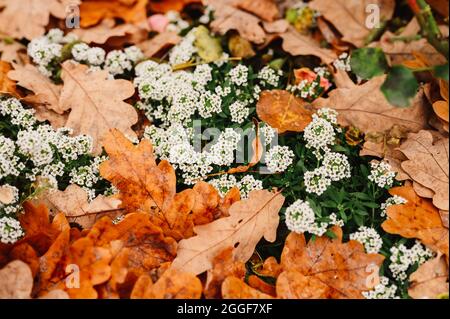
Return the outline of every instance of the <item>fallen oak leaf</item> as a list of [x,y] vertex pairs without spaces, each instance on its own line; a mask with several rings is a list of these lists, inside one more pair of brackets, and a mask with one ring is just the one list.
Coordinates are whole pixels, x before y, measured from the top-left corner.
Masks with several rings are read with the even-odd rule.
[[258,1],[248,0],[239,0],[235,5],[239,8],[252,13],[264,20],[270,22],[274,21],[275,19],[279,17],[280,13],[276,4],[273,0],[262,0]]
[[221,218],[207,225],[196,226],[194,229],[196,236],[179,242],[178,253],[172,264],[173,269],[182,269],[190,273],[199,274],[207,270],[212,268],[212,261],[217,254],[227,247],[231,246],[235,247],[233,256],[236,261],[247,261],[252,255],[256,245],[262,237],[272,243],[276,237],[276,231],[279,221],[278,213],[284,202],[284,196],[279,193],[272,193],[266,190],[258,190],[250,193],[249,199],[234,203],[229,210],[230,217]]
[[272,127],[277,129],[279,133],[283,133],[287,131],[298,132],[302,132],[307,125],[312,121],[312,116],[313,112],[308,108],[307,103],[288,92],[283,90],[272,90],[270,91],[263,91],[257,104],[256,109],[259,118],[270,125]]
[[352,126],[357,128],[365,133],[376,132],[386,132],[396,125],[407,131],[416,132],[424,128],[428,127],[427,118],[428,118],[429,108],[424,100],[423,90],[420,90],[412,102],[410,108],[399,108],[392,105],[387,101],[380,89],[381,86],[385,80],[385,76],[379,76],[372,79],[361,85],[354,84],[353,87],[338,88],[331,91],[328,98],[318,98],[313,103],[314,108],[330,107],[339,112],[338,121],[341,126]]
[[415,134],[413,133],[409,134],[405,142],[403,142],[399,149],[408,159],[401,164],[402,169],[415,181],[427,188],[431,189],[434,193],[433,198],[433,204],[440,209],[445,210],[449,210],[449,169],[448,165],[449,159],[449,150],[448,146],[449,142],[449,138],[442,138],[433,142],[433,135],[428,131],[423,130]]
[[88,203],[88,196],[86,191],[77,185],[71,184],[63,191],[55,190],[46,193],[43,199],[54,212],[63,212],[68,220],[71,222],[75,222],[85,229],[91,228],[95,222],[103,216],[108,215],[113,219],[118,216],[121,212],[119,208],[121,201],[113,197],[108,197],[100,195]]
[[200,280],[195,275],[184,272],[169,269],[164,272],[164,274],[153,284],[150,277],[147,275],[143,275],[138,279],[131,295],[133,299],[200,299],[202,290],[202,286]]
[[343,35],[342,40],[353,44],[358,47],[364,46],[367,38],[370,34],[372,30],[366,22],[367,18],[366,8],[370,8],[370,5],[378,7],[381,21],[387,21],[393,16],[395,7],[395,0],[353,0],[339,1],[313,0],[307,4],[311,9],[319,11],[322,16],[333,24],[339,32]]
[[442,258],[442,254],[438,254],[438,256],[433,259],[429,260],[423,264],[413,273],[409,276],[410,285],[408,289],[408,294],[415,299],[436,299],[440,294],[447,293],[447,295],[449,290],[448,277],[448,267],[444,258]]
[[219,299],[221,296],[221,287],[223,282],[227,277],[232,276],[240,279],[244,279],[246,272],[245,264],[240,261],[235,261],[233,258],[233,247],[226,248],[216,256],[214,258],[212,262],[213,267],[207,273],[207,277],[205,286],[203,291],[205,298],[210,299]]
[[387,233],[399,235],[406,238],[417,238],[424,244],[436,251],[440,252],[448,257],[449,251],[449,230],[443,224],[439,212],[435,206],[428,200],[418,197],[411,186],[394,187],[388,192],[392,195],[397,195],[406,199],[407,203],[400,205],[395,205],[388,208],[387,211],[388,218],[381,226]]
[[181,37],[174,32],[166,31],[158,34],[156,36],[148,40],[142,42],[137,45],[142,51],[146,57],[153,57],[158,53],[177,44],[181,41]]
[[226,278],[222,285],[222,293],[223,299],[273,299],[273,297],[249,286],[242,280],[235,277],[231,276]]
[[13,64],[17,64],[24,65],[30,63],[30,58],[26,53],[27,47],[20,43],[15,41],[11,43],[9,39],[0,39],[0,52],[1,60]]
[[146,20],[146,7],[149,0],[137,0],[132,3],[125,3],[122,1],[112,0],[110,1],[100,0],[94,1],[83,1],[80,6],[80,24],[82,28],[84,28],[95,25],[104,19],[120,18],[127,23],[134,23]]
[[136,112],[132,105],[126,103],[123,101],[134,95],[134,87],[131,82],[124,80],[109,80],[109,76],[108,72],[104,70],[89,72],[87,66],[75,63],[72,61],[67,61],[62,64],[62,72],[61,77],[64,82],[64,86],[61,93],[60,102],[62,110],[71,110],[67,121],[66,126],[73,129],[73,134],[85,134],[92,137],[94,147],[93,152],[98,155],[101,151],[101,146],[108,131],[113,128],[117,129],[131,138],[136,136],[134,132],[130,127],[137,122],[138,117]]
[[32,290],[33,284],[33,280],[32,273],[28,265],[22,261],[18,260],[15,260],[6,265],[4,268],[0,269],[0,299],[29,299],[32,297],[30,295]]
[[61,115],[65,111],[61,106],[59,102],[62,87],[59,85],[55,85],[49,78],[45,76],[34,66],[30,64],[24,66],[18,65],[14,65],[14,70],[12,70],[8,73],[8,77],[12,80],[16,81],[18,85],[34,93],[33,95],[28,95],[24,98],[22,100],[32,105],[40,105]]
[[[342,229],[334,226],[332,230],[336,236],[335,240],[324,236],[311,240],[307,243],[304,234],[289,233],[281,257],[281,265],[285,272],[296,271],[307,278],[298,277],[293,283],[293,278],[297,277],[295,273],[281,273],[278,279],[282,281],[277,284],[277,292],[280,296],[306,298],[327,298],[340,299],[345,298],[356,299],[363,298],[362,292],[370,290],[367,280],[369,276],[377,275],[384,258],[381,254],[366,254],[362,243],[352,240],[342,244]],[[376,269],[376,274],[371,271],[372,267]]]
[[80,0],[23,0],[21,1],[0,1],[0,9],[5,8],[0,13],[0,32],[7,34],[11,37],[19,39],[24,38],[31,40],[43,35],[45,32],[45,27],[49,24],[51,15],[61,19],[66,19],[66,8],[80,4]]
[[150,9],[154,12],[161,13],[166,13],[170,11],[174,11],[181,12],[184,8],[186,6],[191,3],[200,3],[203,1],[201,0],[149,0],[149,5]]

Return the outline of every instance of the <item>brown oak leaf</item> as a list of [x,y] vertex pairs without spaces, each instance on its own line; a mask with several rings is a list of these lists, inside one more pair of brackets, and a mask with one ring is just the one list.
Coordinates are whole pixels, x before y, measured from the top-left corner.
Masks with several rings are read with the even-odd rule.
[[314,0],[307,4],[311,7],[311,8],[320,12],[326,20],[330,21],[342,35],[342,40],[353,44],[358,47],[361,47],[365,45],[365,40],[372,30],[367,23],[368,17],[367,9],[369,4],[374,5],[379,9],[380,17],[381,21],[389,20],[393,15],[395,7],[395,0],[337,0],[332,2],[325,0]]
[[441,294],[448,294],[449,290],[448,277],[448,267],[445,260],[441,254],[437,254],[439,255],[433,259],[429,260],[423,264],[413,273],[409,276],[410,285],[408,289],[408,294],[415,299],[432,299],[437,298]]
[[9,94],[13,96],[18,97],[19,95],[16,88],[16,83],[9,78],[8,79],[8,74],[12,69],[11,64],[5,61],[1,60],[0,61],[0,94]]
[[409,134],[407,140],[400,145],[400,150],[408,159],[401,164],[402,169],[410,176],[412,180],[417,182],[421,185],[433,191],[433,204],[441,210],[449,210],[449,138],[442,138],[436,141],[433,140],[433,135],[428,131],[423,130],[417,133],[413,133]]
[[329,107],[333,108],[340,113],[338,119],[340,125],[347,126],[354,126],[365,133],[376,132],[386,132],[396,125],[407,131],[417,132],[421,129],[428,127],[427,121],[429,108],[424,101],[424,97],[422,89],[417,94],[409,108],[399,108],[389,104],[380,89],[385,79],[385,76],[380,76],[372,79],[361,85],[353,85],[353,87],[338,88],[330,92],[328,98],[319,98],[312,103],[316,108]]
[[262,0],[258,1],[248,0],[239,0],[236,4],[237,7],[246,11],[250,12],[254,14],[260,18],[266,21],[272,22],[279,17],[280,13],[276,4],[273,0]]
[[225,279],[222,285],[222,293],[223,299],[273,299],[273,297],[249,286],[241,279],[231,276]]
[[64,86],[61,93],[60,104],[62,110],[71,110],[67,121],[66,126],[72,128],[75,134],[84,134],[89,135],[93,138],[94,146],[93,152],[98,155],[101,151],[101,145],[107,132],[113,128],[117,129],[131,138],[137,136],[131,128],[138,120],[137,114],[133,106],[123,101],[134,95],[134,87],[131,82],[124,80],[110,80],[108,72],[103,70],[90,72],[86,65],[77,64],[72,61],[67,61],[62,64],[62,72],[61,77],[64,82]]
[[173,262],[172,267],[196,274],[199,274],[207,270],[212,268],[212,261],[217,254],[224,249],[231,246],[235,248],[233,254],[234,260],[246,262],[252,255],[256,245],[263,236],[267,241],[272,242],[276,239],[276,231],[279,221],[278,213],[284,202],[284,196],[279,193],[273,193],[266,190],[258,190],[250,193],[249,199],[234,203],[229,210],[230,217],[222,218],[206,225],[196,226],[194,229],[196,236],[179,242],[177,258]]

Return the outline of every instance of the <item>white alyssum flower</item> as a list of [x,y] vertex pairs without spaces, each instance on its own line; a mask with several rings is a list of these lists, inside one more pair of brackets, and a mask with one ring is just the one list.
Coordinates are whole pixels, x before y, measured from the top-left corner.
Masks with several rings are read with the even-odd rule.
[[388,207],[395,205],[398,205],[407,203],[407,200],[401,196],[395,195],[392,197],[388,198],[385,202],[381,204],[381,216],[384,217],[387,215],[387,211]]
[[231,104],[229,107],[231,115],[231,121],[234,122],[239,123],[239,124],[243,123],[250,113],[250,110],[244,102],[238,100]]
[[399,281],[403,281],[407,279],[408,275],[407,271],[411,266],[416,264],[420,266],[422,264],[429,259],[433,257],[433,252],[429,249],[424,246],[418,241],[416,241],[415,245],[409,249],[405,245],[401,244],[390,248],[390,254],[391,252],[389,268],[394,278]]
[[337,119],[338,113],[336,110],[328,108],[322,108],[318,110],[316,114],[321,118],[335,125],[337,124]]
[[4,116],[10,116],[11,124],[19,126],[24,128],[28,128],[36,123],[36,119],[34,115],[36,110],[32,109],[25,109],[19,100],[15,98],[9,98],[4,100],[0,100],[0,114]]
[[76,43],[72,48],[71,52],[73,59],[79,62],[83,62],[87,61],[88,57],[88,52],[90,48],[86,43]]
[[272,127],[268,124],[266,123],[262,123],[259,128],[259,132],[260,136],[264,139],[262,141],[265,146],[272,145],[270,144],[274,141],[273,140],[277,134],[277,130]]
[[285,216],[285,221],[287,228],[291,231],[301,234],[301,233],[310,232],[311,228],[316,224],[315,214],[309,203],[307,201],[297,200],[291,205],[286,209]]
[[280,173],[285,171],[293,162],[295,156],[293,151],[287,146],[281,146],[277,145],[279,146],[275,146],[268,151],[265,159],[268,170],[272,173]]
[[399,299],[400,297],[396,295],[398,287],[394,284],[390,285],[389,283],[389,279],[385,276],[381,276],[380,279],[380,283],[373,288],[373,290],[366,291],[362,292],[362,295],[367,299]]
[[173,47],[169,54],[169,65],[173,66],[189,62],[197,51],[197,49],[194,45],[195,39],[195,29],[193,29],[184,37],[180,43]]
[[54,43],[50,41],[48,37],[44,36],[32,40],[28,45],[27,50],[28,55],[30,56],[34,63],[38,65],[39,70],[43,71],[48,69],[49,65],[58,58],[61,57],[62,51],[62,45],[58,43]]
[[214,179],[208,181],[208,183],[215,187],[219,193],[220,197],[225,197],[226,195],[232,188],[237,187],[237,180],[235,176],[234,175],[224,174],[218,178]]
[[5,244],[9,244],[14,243],[21,238],[24,234],[24,232],[21,226],[19,221],[11,217],[5,216],[7,217],[1,217],[0,220],[0,242]]
[[350,239],[355,240],[363,244],[367,253],[378,253],[382,247],[383,243],[381,237],[378,233],[374,228],[364,226],[360,226],[357,232],[350,234]]
[[313,119],[307,126],[304,131],[304,138],[306,142],[306,147],[316,149],[327,149],[329,145],[334,145],[336,137],[333,125],[328,121],[314,114]]
[[237,86],[242,86],[248,82],[248,76],[249,72],[248,67],[242,64],[239,64],[229,71],[228,76],[231,82]]
[[254,176],[250,175],[246,175],[235,185],[239,188],[241,197],[243,199],[247,199],[252,191],[257,190],[261,190],[263,189],[263,185],[262,181],[255,179]]
[[117,50],[113,50],[108,53],[106,57],[105,64],[105,69],[109,71],[112,75],[118,75],[131,70],[133,66],[132,61],[129,60],[127,56],[123,51]]
[[145,57],[141,49],[136,46],[131,46],[124,49],[124,52],[128,59],[129,60],[134,64],[144,59]]
[[102,65],[105,61],[105,58],[106,54],[105,50],[99,47],[92,47],[94,48],[89,48],[87,52],[87,62],[92,66],[98,66]]
[[222,99],[218,94],[212,93],[209,90],[201,95],[200,101],[198,106],[198,110],[201,117],[206,119],[211,117],[215,114],[221,113],[222,109]]
[[69,174],[70,178],[70,183],[78,185],[87,189],[92,188],[101,178],[99,174],[99,167],[101,163],[108,159],[106,156],[98,156],[93,159],[90,165],[83,166],[75,168],[73,168]]
[[268,86],[277,87],[280,81],[280,79],[283,74],[284,73],[280,70],[276,70],[269,66],[265,66],[259,71],[258,76],[258,77],[265,86]]
[[320,167],[312,171],[306,172],[304,175],[304,181],[307,193],[313,193],[320,196],[324,193],[331,184],[332,180],[328,177],[326,172],[325,167]]
[[223,166],[229,166],[233,163],[235,158],[234,153],[237,148],[241,138],[240,134],[235,131],[231,128],[226,128],[224,132],[222,132],[217,141],[214,145],[212,145],[209,151],[211,158],[211,162],[216,165]]
[[391,187],[393,184],[396,174],[395,172],[391,170],[391,165],[383,161],[381,162],[371,162],[371,172],[368,178],[368,179],[376,184],[379,188]]
[[16,149],[14,141],[4,136],[0,135],[0,180],[8,176],[17,176],[21,173],[19,172],[24,169],[24,166],[19,166],[20,158],[14,154]]
[[343,154],[331,152],[327,152],[324,156],[322,164],[324,168],[325,172],[325,176],[333,181],[339,181],[343,179],[351,177],[351,168],[347,156]]

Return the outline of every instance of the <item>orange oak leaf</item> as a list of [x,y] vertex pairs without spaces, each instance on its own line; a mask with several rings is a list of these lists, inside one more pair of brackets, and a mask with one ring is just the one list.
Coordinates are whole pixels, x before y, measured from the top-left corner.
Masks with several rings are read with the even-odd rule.
[[24,262],[29,266],[32,273],[33,278],[38,274],[39,270],[39,259],[35,250],[27,243],[20,243],[12,248],[9,254],[9,260],[20,260]]
[[194,275],[184,272],[167,269],[164,273],[154,284],[148,275],[143,275],[138,279],[131,295],[132,299],[198,299],[201,297],[202,287],[200,280]]
[[0,33],[4,33],[11,37],[19,39],[24,38],[31,40],[34,38],[41,36],[45,33],[45,27],[50,23],[50,15],[63,19],[66,17],[66,9],[71,5],[77,5],[81,2],[78,0],[28,0],[14,1],[0,0],[0,9],[5,8],[0,13]]
[[408,203],[401,205],[396,205],[392,206],[387,209],[387,214],[389,218],[382,224],[382,228],[387,232],[393,234],[397,234],[406,238],[417,238],[432,249],[446,255],[448,259],[449,253],[449,230],[443,224],[438,210],[430,201],[419,197],[411,186],[394,187],[389,191],[391,195],[397,195],[406,199]]
[[280,90],[273,90],[271,91],[263,91],[261,94],[256,108],[259,118],[267,123],[272,127],[277,129],[279,133],[283,133],[287,131],[302,132],[307,125],[312,121],[312,111],[307,107],[307,103],[286,91]]
[[117,129],[131,138],[137,136],[131,128],[137,121],[138,117],[136,112],[132,105],[125,103],[124,100],[134,95],[134,87],[131,82],[124,80],[110,80],[107,71],[97,71],[89,72],[87,66],[75,63],[72,61],[67,61],[62,64],[62,72],[61,77],[64,82],[64,86],[61,93],[60,102],[62,110],[71,110],[67,121],[66,126],[72,128],[75,134],[84,134],[89,135],[93,138],[94,144],[94,148],[93,152],[98,155],[101,151],[101,145],[108,131],[113,128]]
[[104,19],[119,18],[128,23],[134,23],[142,21],[147,18],[146,11],[148,0],[138,0],[128,3],[118,0],[96,0],[92,1],[82,1],[80,8],[81,27],[84,28],[95,25]]
[[[285,271],[278,277],[277,286],[277,293],[280,297],[293,298],[331,298],[336,299],[351,298],[363,298],[361,293],[370,289],[368,282],[368,276],[378,276],[378,271],[384,259],[382,255],[365,253],[363,245],[353,240],[342,244],[342,230],[334,226],[333,231],[337,236],[334,240],[324,236],[311,240],[307,244],[303,234],[292,233],[287,237],[281,258],[281,265]],[[300,273],[305,277],[298,276],[296,272]],[[372,268],[376,269],[375,274]]]
[[226,278],[222,285],[222,293],[223,299],[273,299],[273,297],[249,286],[242,280],[235,277],[231,276]]
[[181,41],[181,37],[177,35],[177,33],[169,31],[165,31],[156,35],[156,36],[152,38],[142,42],[137,45],[142,51],[146,57],[152,57],[156,55],[156,54],[177,44]]
[[250,275],[247,280],[249,286],[271,296],[276,297],[276,293],[275,286],[272,286],[274,285],[268,283],[261,278],[255,275]]
[[276,239],[276,231],[279,222],[279,218],[278,214],[284,202],[284,196],[280,193],[273,193],[266,190],[258,190],[250,193],[249,199],[240,201],[233,204],[229,210],[230,217],[222,218],[206,225],[196,226],[194,229],[196,236],[179,242],[178,253],[176,259],[172,262],[172,267],[176,269],[182,269],[190,273],[199,274],[207,270],[212,268],[212,261],[214,257],[224,249],[231,246],[235,247],[233,254],[234,260],[246,262],[252,255],[256,245],[263,236],[267,241],[272,242]]
[[214,268],[208,270],[206,283],[204,289],[204,296],[209,299],[219,299],[221,296],[221,287],[224,280],[229,276],[233,276],[240,279],[244,279],[246,271],[245,264],[240,261],[233,261],[233,247],[228,247],[221,252],[216,256],[214,258],[212,262]]
[[413,133],[409,134],[407,139],[402,144],[399,149],[408,159],[402,162],[401,167],[410,177],[414,181],[433,191],[433,204],[440,209],[449,211],[449,139],[443,137],[434,142],[433,135],[428,131],[422,130],[415,134]]

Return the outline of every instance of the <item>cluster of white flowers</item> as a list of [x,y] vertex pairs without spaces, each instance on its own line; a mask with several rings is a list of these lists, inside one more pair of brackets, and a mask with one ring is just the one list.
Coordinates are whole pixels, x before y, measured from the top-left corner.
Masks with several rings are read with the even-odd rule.
[[391,165],[383,161],[381,162],[371,162],[371,171],[369,176],[368,179],[376,184],[379,188],[391,187],[393,184],[396,174],[395,172],[391,170]]
[[304,99],[308,99],[313,98],[317,95],[317,90],[320,86],[319,87],[319,82],[316,81],[310,82],[307,80],[302,80],[297,84],[293,85],[289,84],[286,89],[293,94],[300,97]]
[[351,177],[351,168],[347,156],[343,154],[332,152],[327,152],[324,156],[322,164],[324,168],[324,175],[332,181],[339,181],[343,179]]
[[234,175],[229,175],[225,174],[218,178],[207,181],[218,190],[220,196],[224,197],[232,188],[236,187],[240,190],[240,194],[242,199],[247,199],[252,191],[257,190],[262,190],[263,186],[262,181],[256,179],[251,175],[245,175],[242,179],[238,181]]
[[15,155],[15,145],[14,141],[4,136],[0,136],[0,179],[1,179],[7,176],[18,176],[21,170],[25,168],[24,164],[20,162],[20,158]]
[[192,29],[181,41],[181,42],[172,49],[169,55],[169,65],[174,66],[189,62],[193,57],[193,55],[197,52],[197,48],[195,47],[194,43],[196,39],[195,34],[196,29]]
[[72,36],[64,36],[63,30],[57,29],[52,29],[45,35],[34,39],[28,44],[27,51],[28,54],[36,65],[41,73],[48,77],[52,75],[52,68],[51,64],[61,57],[62,54],[63,44],[71,42],[77,39]]
[[268,124],[266,123],[262,123],[259,128],[260,135],[263,139],[262,138],[262,143],[266,146],[271,145],[274,139],[277,134],[277,130],[272,127]]
[[72,48],[71,53],[74,60],[81,62],[87,63],[93,66],[98,66],[102,65],[105,61],[106,51],[99,47],[90,47],[85,43],[76,43]]
[[222,132],[217,141],[210,149],[209,153],[211,154],[212,161],[215,165],[224,166],[228,166],[233,163],[235,158],[234,153],[237,148],[241,138],[240,134],[235,131],[231,128],[226,128],[224,132]]
[[312,170],[314,171],[309,171],[304,174],[304,181],[307,193],[314,193],[318,195],[322,195],[332,183],[331,179],[327,176],[327,172],[324,166]]
[[92,189],[95,184],[100,180],[99,169],[100,164],[106,160],[107,160],[107,156],[98,156],[93,159],[91,164],[89,165],[74,168],[70,171],[69,175],[71,178],[70,183],[79,185],[87,192],[89,200],[93,200],[96,194],[94,189]]
[[357,232],[350,234],[350,239],[355,240],[363,244],[367,253],[378,253],[382,247],[383,243],[381,237],[378,233],[374,228],[364,226],[360,226]]
[[165,15],[168,20],[169,20],[169,24],[167,25],[166,30],[169,31],[179,33],[183,30],[189,27],[189,22],[185,20],[182,19],[179,12],[170,10],[172,11],[168,11]]
[[228,72],[228,76],[231,82],[237,86],[242,86],[246,84],[248,80],[249,71],[247,66],[246,66],[242,64],[238,64],[238,65],[231,69],[229,73]]
[[119,75],[132,70],[133,66],[140,61],[144,59],[144,55],[140,49],[135,46],[131,46],[122,51],[123,50],[114,50],[109,52],[106,56],[104,68],[111,74],[114,76]]
[[332,213],[329,217],[328,215],[329,222],[317,222],[315,214],[308,201],[298,200],[291,205],[286,209],[285,216],[285,222],[288,229],[293,232],[299,233],[303,233],[308,232],[318,236],[322,236],[327,230],[331,225],[337,225],[341,227],[343,226],[343,221],[338,219],[335,213]]
[[306,142],[306,147],[311,148],[317,150],[328,150],[329,145],[334,145],[336,137],[335,130],[333,125],[330,121],[323,117],[319,114],[313,114],[313,119],[307,126],[304,131],[304,138]]
[[19,221],[13,218],[13,217],[6,216],[4,217],[0,217],[0,242],[6,244],[14,243],[21,238],[24,234],[24,232],[21,226]]
[[25,109],[22,105],[18,99],[11,98],[9,99],[0,100],[0,114],[4,116],[10,116],[11,124],[16,125],[20,127],[26,128],[35,124],[36,123],[36,119],[34,115],[35,113],[34,109]]
[[265,66],[259,71],[258,75],[258,79],[260,79],[262,83],[266,85],[267,86],[277,87],[280,81],[280,79],[283,74],[284,73],[280,70],[276,70],[269,66]]
[[385,202],[381,204],[381,216],[384,217],[387,215],[387,211],[388,207],[395,205],[398,205],[407,203],[407,200],[401,196],[395,195],[386,200]]
[[231,104],[229,107],[231,115],[231,121],[234,122],[241,124],[242,123],[246,120],[250,113],[250,110],[244,102],[238,100]]
[[343,52],[334,62],[333,60],[333,64],[336,69],[345,71],[349,72],[351,71],[350,58],[349,54],[347,52]]
[[278,145],[273,147],[266,153],[266,157],[265,159],[268,170],[272,173],[280,173],[285,171],[293,162],[295,155],[293,151],[287,146],[280,146]]
[[199,22],[202,24],[209,24],[211,20],[211,15],[212,15],[214,10],[212,6],[208,5],[207,5],[204,10],[203,15],[199,18]]
[[395,284],[389,285],[389,280],[386,276],[381,276],[380,278],[380,282],[372,289],[374,290],[366,291],[362,292],[362,295],[367,299],[399,299],[399,296],[396,295],[398,287]]
[[405,245],[401,244],[398,246],[391,247],[390,252],[391,253],[390,260],[389,268],[392,273],[393,277],[397,280],[401,281],[406,280],[408,276],[407,272],[410,267],[416,264],[420,266],[422,264],[429,259],[433,257],[433,253],[429,248],[425,247],[418,241],[416,241],[415,245],[409,249]]

